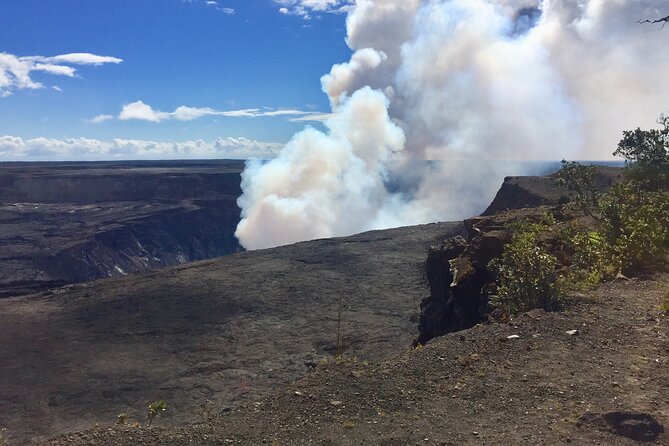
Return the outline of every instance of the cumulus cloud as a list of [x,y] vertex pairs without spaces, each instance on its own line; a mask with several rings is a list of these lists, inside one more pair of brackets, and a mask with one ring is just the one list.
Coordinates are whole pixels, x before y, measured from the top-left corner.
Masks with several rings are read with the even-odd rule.
[[328,115],[318,112],[311,112],[294,109],[260,109],[256,108],[222,111],[207,107],[198,107],[180,106],[171,112],[165,112],[157,110],[140,100],[123,106],[117,118],[121,120],[140,120],[158,123],[159,122],[168,120],[189,121],[208,116],[241,117],[275,117],[286,116],[301,121],[312,121],[317,122],[325,120]]
[[279,12],[283,14],[300,16],[307,20],[311,18],[314,12],[337,13],[344,13],[352,8],[353,0],[273,0],[281,6]]
[[87,53],[75,53],[59,55],[51,57],[37,56],[27,56],[19,57],[8,53],[0,52],[0,97],[10,96],[15,90],[32,89],[40,89],[45,87],[39,82],[35,81],[30,77],[32,72],[42,72],[54,75],[73,77],[77,75],[77,70],[71,65],[80,65],[99,66],[105,64],[119,64],[123,60],[115,57],[103,56]]
[[281,144],[234,137],[218,138],[211,142],[200,140],[178,142],[174,141],[156,141],[119,138],[107,141],[88,138],[79,138],[57,139],[40,137],[28,139],[8,135],[0,136],[0,161],[57,160],[79,160],[152,159],[206,159],[211,158],[234,159],[266,159],[274,157],[281,148]]
[[114,115],[102,114],[98,115],[93,118],[89,120],[89,122],[95,124],[99,124],[114,119]]
[[[267,170],[251,163],[244,176],[244,194],[239,201],[244,217],[237,231],[245,247],[265,247],[322,236],[338,236],[369,229],[467,217],[483,210],[506,175],[531,172],[527,160],[609,159],[623,130],[638,126],[653,127],[655,118],[666,109],[669,95],[669,48],[657,44],[657,30],[634,23],[641,17],[656,17],[666,2],[659,0],[567,0],[559,2],[544,0],[356,0],[347,18],[347,42],[353,51],[350,61],[335,65],[321,81],[333,107],[330,122],[339,122],[339,134],[315,137],[312,130],[296,135]],[[351,156],[341,156],[341,147],[349,147],[349,154],[366,153],[356,136],[361,129],[349,118],[351,109],[375,108],[381,94],[387,100],[387,115],[377,115],[378,119],[401,130],[404,143],[383,154],[373,165],[383,165],[383,172],[359,170],[355,181],[371,186],[355,200],[353,195],[344,194],[346,206],[337,206],[342,190],[336,181],[322,182],[317,179],[323,167],[347,179]],[[298,187],[283,171],[301,172]],[[295,153],[310,158],[308,169]],[[312,196],[328,206],[311,206]],[[271,230],[262,223],[264,217],[273,221]],[[284,1],[282,6],[289,8],[300,2]],[[309,150],[297,150],[307,139]],[[352,220],[352,208],[361,212]]]

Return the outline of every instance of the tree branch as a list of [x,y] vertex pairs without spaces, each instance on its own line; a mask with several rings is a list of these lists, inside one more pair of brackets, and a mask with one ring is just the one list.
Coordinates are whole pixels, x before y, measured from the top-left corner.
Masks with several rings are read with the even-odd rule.
[[662,25],[661,29],[663,29],[666,24],[669,23],[669,16],[666,16],[666,17],[655,20],[651,20],[647,19],[642,21],[643,20],[640,20],[636,23],[644,24],[648,23],[649,24],[653,24],[662,23]]

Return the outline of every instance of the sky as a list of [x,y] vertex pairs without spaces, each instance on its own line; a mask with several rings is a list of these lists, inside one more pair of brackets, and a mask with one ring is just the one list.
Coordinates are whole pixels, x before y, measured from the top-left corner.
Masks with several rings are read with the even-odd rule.
[[[0,139],[0,159],[57,159],[219,157],[245,157],[252,154],[271,155],[297,131],[308,125],[320,126],[324,114],[330,111],[328,99],[321,90],[320,77],[336,62],[349,59],[351,52],[345,41],[345,3],[335,0],[98,0],[90,2],[67,0],[23,0],[0,2],[3,25],[0,29]],[[212,153],[212,144],[222,150]]]
[[659,114],[669,112],[669,27],[641,22],[667,16],[667,0],[40,0],[3,0],[0,9],[0,160],[46,160],[248,158],[242,177],[241,219],[236,234],[243,246],[250,249],[397,226],[461,219],[482,212],[506,176],[536,174],[537,161],[610,160],[624,130],[653,127]]

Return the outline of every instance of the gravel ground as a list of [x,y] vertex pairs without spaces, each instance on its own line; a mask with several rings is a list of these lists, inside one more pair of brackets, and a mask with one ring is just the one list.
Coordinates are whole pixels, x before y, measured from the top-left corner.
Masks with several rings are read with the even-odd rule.
[[[665,275],[653,279],[624,281],[604,285],[589,296],[581,296],[573,306],[560,313],[546,313],[538,310],[519,316],[508,324],[488,324],[435,339],[422,348],[411,350],[371,363],[347,356],[343,360],[322,362],[312,373],[269,396],[233,408],[219,407],[201,422],[175,427],[140,428],[99,426],[87,431],[58,437],[46,443],[52,446],[75,445],[198,445],[257,444],[290,445],[314,444],[335,445],[557,445],[632,445],[640,443],[621,434],[645,426],[640,432],[656,444],[669,444],[669,435],[648,429],[653,423],[634,423],[626,413],[651,417],[669,428],[669,320],[661,316],[658,307],[669,289],[669,276]],[[608,425],[605,420],[618,414],[624,418],[622,425]]]
[[164,414],[163,423],[184,423],[209,410],[201,405],[232,405],[265,395],[299,378],[335,351],[338,308],[341,297],[343,346],[348,354],[375,361],[410,346],[416,334],[421,301],[428,293],[423,268],[428,246],[464,230],[460,223],[443,223],[372,232],[343,238],[313,241],[267,250],[244,253],[123,278],[73,285],[30,297],[0,299],[0,426],[5,427],[12,446],[42,441],[56,434],[81,430],[97,423],[112,423],[122,411],[135,418],[142,417],[149,403],[162,399],[169,403],[170,411]]

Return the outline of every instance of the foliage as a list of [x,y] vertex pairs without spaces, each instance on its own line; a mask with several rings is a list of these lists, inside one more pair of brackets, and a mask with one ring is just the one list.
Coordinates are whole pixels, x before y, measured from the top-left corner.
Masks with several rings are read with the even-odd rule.
[[629,182],[613,186],[609,192],[602,197],[600,207],[602,218],[601,232],[604,240],[610,252],[610,258],[616,261],[624,272],[630,273],[659,268],[666,266],[669,252],[669,191],[644,191],[635,183]]
[[[548,216],[538,223],[523,221],[510,226],[515,231],[511,242],[505,246],[502,256],[490,262],[490,269],[497,274],[498,294],[492,303],[505,307],[513,314],[534,308],[557,309],[565,303],[567,294],[570,290],[591,288],[603,280],[613,278],[619,272],[632,273],[669,267],[669,117],[662,115],[658,121],[660,129],[625,131],[614,155],[626,158],[625,180],[614,185],[606,192],[600,192],[596,185],[597,167],[564,161],[555,181],[572,192],[571,205],[591,218],[589,224],[596,223],[596,228],[569,226],[560,228],[557,242],[561,263],[551,252],[555,252],[555,244],[550,252],[540,243],[547,238],[540,235],[556,230],[555,220]],[[663,305],[663,310],[669,314],[669,295]],[[570,252],[566,257],[561,253]]]
[[166,409],[166,405],[165,401],[160,400],[150,404],[148,407],[147,418],[148,416],[148,426],[150,426],[155,418],[158,414],[164,412]]
[[545,250],[538,242],[538,236],[545,225],[533,223],[527,223],[516,231],[511,242],[505,246],[502,256],[492,261],[489,266],[497,275],[499,286],[493,304],[500,305],[508,309],[511,314],[515,314],[537,308],[543,308],[547,310],[555,310],[563,306],[566,298],[564,283],[557,270],[558,262],[556,258]]
[[652,191],[665,190],[669,189],[669,116],[661,115],[657,122],[662,127],[658,129],[642,130],[640,128],[630,131],[623,132],[623,137],[613,155],[625,157],[627,164],[627,170],[626,175],[629,181],[639,184],[642,189]]
[[594,213],[598,206],[598,202],[599,194],[595,182],[597,167],[583,165],[577,162],[569,162],[562,159],[562,166],[556,175],[556,183],[566,188],[573,193],[571,203],[587,215],[594,216]]
[[561,229],[560,237],[563,245],[568,247],[573,254],[570,265],[565,277],[569,288],[576,290],[585,290],[594,288],[603,280],[614,278],[620,267],[618,263],[613,262],[602,236],[599,232],[576,226],[571,225]]
[[125,426],[127,423],[128,419],[128,415],[125,413],[119,413],[117,416],[117,418],[116,425],[123,426]]
[[596,168],[563,161],[562,169],[558,172],[556,181],[574,193],[573,203],[587,215],[593,217],[599,224],[602,243],[600,251],[608,264],[628,274],[660,268],[668,265],[669,247],[669,116],[662,115],[658,121],[660,129],[625,131],[614,155],[624,157],[626,161],[625,180],[613,186],[605,193],[598,193],[594,181]]

